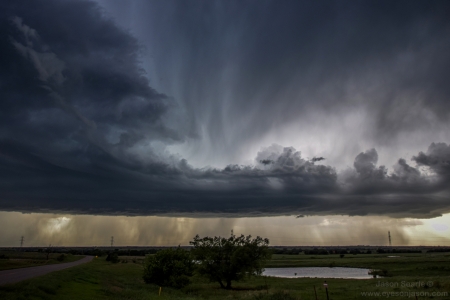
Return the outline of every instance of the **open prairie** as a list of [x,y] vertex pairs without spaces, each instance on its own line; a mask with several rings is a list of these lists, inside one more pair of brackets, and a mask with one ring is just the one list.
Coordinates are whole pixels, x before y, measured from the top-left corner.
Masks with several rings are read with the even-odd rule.
[[52,253],[38,252],[28,252],[6,251],[0,251],[0,271],[3,270],[31,267],[53,264],[62,263],[72,262],[80,259],[84,256],[77,256],[69,254],[56,253]]
[[[158,286],[144,283],[142,279],[143,268],[141,256],[119,256],[119,263],[110,263],[102,256],[89,263],[19,283],[0,287],[0,299],[170,299],[323,299],[328,299],[323,284],[325,279],[317,278],[300,278],[290,279],[259,276],[249,278],[241,282],[234,283],[232,290],[220,289],[217,283],[209,282],[202,278],[194,276],[192,284],[182,289],[162,288],[160,296]],[[366,280],[340,279],[327,279],[329,300],[406,298],[416,299],[449,299],[450,285],[450,253],[422,253],[396,254],[394,258],[389,254],[369,254],[347,255],[341,258],[340,255],[308,255],[303,253],[296,255],[274,255],[266,267],[358,267],[385,271],[386,277]]]

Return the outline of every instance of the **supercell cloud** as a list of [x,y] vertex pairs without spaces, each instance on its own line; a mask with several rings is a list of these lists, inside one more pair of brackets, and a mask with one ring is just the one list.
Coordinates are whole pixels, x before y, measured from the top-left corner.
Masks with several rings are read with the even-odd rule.
[[297,214],[308,215],[385,215],[403,217],[433,217],[450,211],[450,84],[450,4],[443,1],[359,1],[321,3],[301,1],[136,1],[128,3],[113,1],[100,2],[60,0],[32,1],[2,1],[0,12],[0,210],[137,215],[188,214],[244,216]]

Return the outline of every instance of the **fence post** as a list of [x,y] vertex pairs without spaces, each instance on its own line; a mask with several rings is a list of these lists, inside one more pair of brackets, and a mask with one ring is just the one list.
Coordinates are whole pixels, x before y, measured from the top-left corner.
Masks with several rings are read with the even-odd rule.
[[324,281],[324,284],[323,284],[325,288],[327,297],[327,300],[329,300],[328,289],[328,285],[326,281]]

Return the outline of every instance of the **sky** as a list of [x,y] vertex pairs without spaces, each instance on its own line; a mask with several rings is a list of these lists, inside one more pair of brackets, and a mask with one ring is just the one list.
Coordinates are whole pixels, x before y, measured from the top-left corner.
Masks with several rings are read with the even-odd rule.
[[[228,1],[4,0],[0,6],[0,210],[6,227],[20,219],[28,227],[55,218],[79,233],[84,222],[107,225],[127,223],[123,228],[137,228],[136,238],[126,243],[180,244],[197,231],[214,236],[237,226],[243,234],[260,234],[276,238],[278,243],[356,244],[379,243],[388,230],[397,233],[399,244],[430,243],[450,243],[442,232],[448,233],[450,209],[450,36],[450,3],[446,1]],[[54,238],[67,246],[85,240],[96,245],[96,233],[90,239],[80,234],[70,234],[73,239]],[[153,224],[155,239],[143,238],[144,224]],[[315,231],[312,237],[297,241],[297,229]],[[189,220],[190,228],[176,231],[179,218]],[[33,228],[32,236],[46,236],[46,226]],[[356,224],[365,227],[349,239],[348,230]],[[14,244],[14,237],[0,239],[0,246]],[[98,236],[114,234],[100,229]],[[432,234],[438,240],[425,239]],[[14,236],[24,235],[16,229]]]
[[8,230],[2,230],[1,247],[19,247],[22,235],[24,239],[23,246],[33,247],[62,246],[110,246],[112,236],[114,239],[114,246],[188,246],[195,236],[229,236],[232,230],[235,235],[257,235],[269,238],[271,246],[355,246],[359,245],[388,246],[388,231],[391,233],[392,246],[450,246],[448,237],[450,220],[450,215],[429,219],[397,218],[386,218],[382,216],[311,216],[300,218],[289,216],[243,217],[238,218],[204,217],[132,216],[101,216],[40,213],[0,212],[0,228],[8,228]]

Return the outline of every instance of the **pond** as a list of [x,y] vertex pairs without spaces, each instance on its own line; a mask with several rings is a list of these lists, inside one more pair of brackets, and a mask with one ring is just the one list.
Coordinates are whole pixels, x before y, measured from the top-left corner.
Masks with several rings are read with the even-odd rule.
[[369,269],[357,268],[331,267],[295,267],[293,268],[266,268],[262,275],[268,276],[288,278],[300,278],[304,277],[319,278],[334,278],[357,279],[369,279],[374,277],[368,274]]

